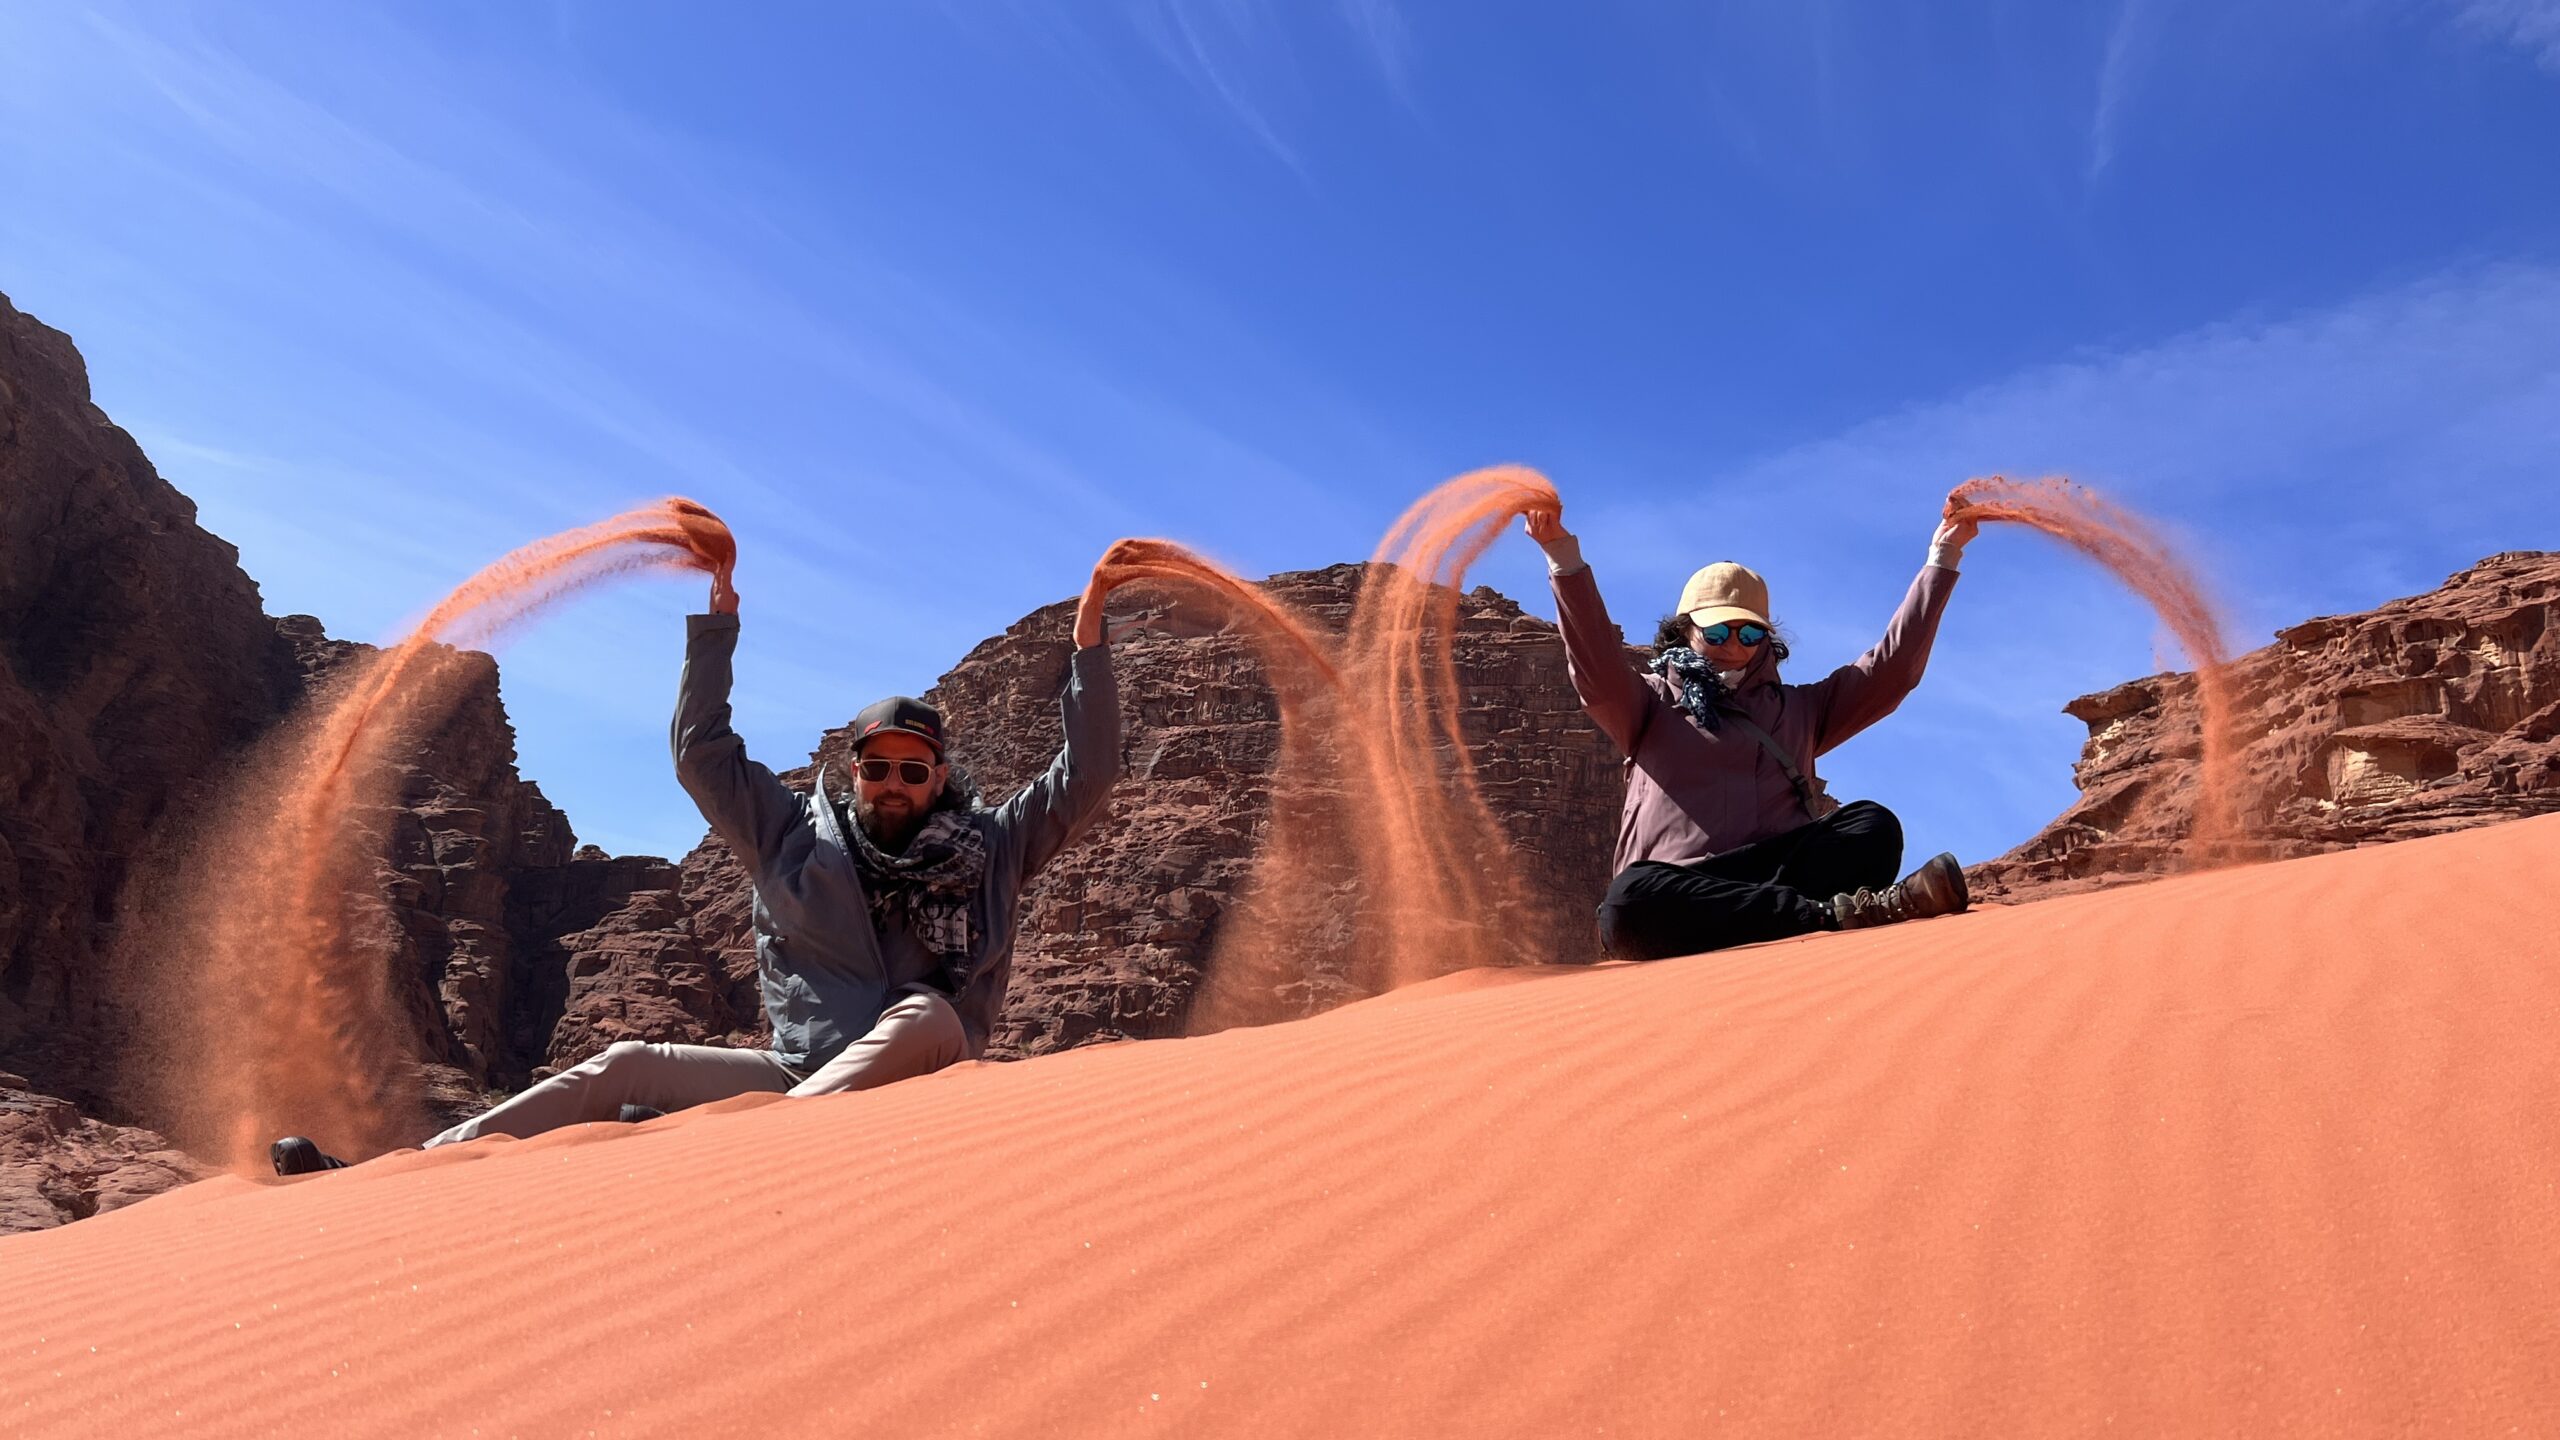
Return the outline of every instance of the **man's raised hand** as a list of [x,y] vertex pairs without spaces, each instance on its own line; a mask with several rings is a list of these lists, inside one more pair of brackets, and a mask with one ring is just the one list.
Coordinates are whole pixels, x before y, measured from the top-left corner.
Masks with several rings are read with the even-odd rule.
[[1077,648],[1090,648],[1105,643],[1105,601],[1109,588],[1098,573],[1089,583],[1080,603],[1075,624],[1074,638]]
[[724,566],[713,573],[710,602],[711,614],[737,615],[739,608],[739,595],[734,586],[731,568]]

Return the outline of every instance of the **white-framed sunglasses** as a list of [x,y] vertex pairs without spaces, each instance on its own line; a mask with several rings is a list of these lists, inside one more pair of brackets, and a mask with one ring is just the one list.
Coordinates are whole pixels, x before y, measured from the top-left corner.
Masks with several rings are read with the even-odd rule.
[[856,762],[856,769],[864,781],[875,784],[886,783],[894,772],[900,783],[910,787],[922,787],[930,783],[935,767],[930,763],[914,759],[892,760],[884,758],[865,758]]

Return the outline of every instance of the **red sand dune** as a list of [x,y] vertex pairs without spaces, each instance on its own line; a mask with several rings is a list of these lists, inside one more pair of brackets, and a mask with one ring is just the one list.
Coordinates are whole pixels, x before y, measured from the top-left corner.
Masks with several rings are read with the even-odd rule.
[[2560,817],[1947,919],[1646,966],[1452,978],[1295,1024],[963,1068],[865,1095],[737,1102],[655,1122],[397,1156],[285,1184],[219,1178],[65,1229],[0,1239],[0,1430],[18,1434],[559,1435],[1320,1434],[2242,1434],[2560,1434],[2560,1132],[2550,1106],[2560,1089]]

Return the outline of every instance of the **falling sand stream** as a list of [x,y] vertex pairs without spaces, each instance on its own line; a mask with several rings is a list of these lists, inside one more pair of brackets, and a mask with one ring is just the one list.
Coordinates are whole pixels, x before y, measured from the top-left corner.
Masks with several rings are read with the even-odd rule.
[[559,600],[609,577],[653,570],[714,571],[734,560],[735,544],[723,522],[699,504],[674,498],[520,548],[472,577],[395,644],[350,664],[233,779],[230,804],[208,817],[186,871],[141,928],[164,955],[186,961],[159,965],[164,1015],[184,1045],[155,1078],[178,1132],[230,1165],[256,1168],[276,1134],[305,1133],[342,1153],[365,1155],[417,1138],[420,1116],[410,1080],[413,1048],[378,937],[386,924],[376,872],[399,762],[445,717],[470,672],[457,645],[484,644]]
[[[1430,492],[1391,527],[1366,570],[1346,633],[1334,636],[1268,592],[1168,541],[1124,541],[1106,555],[1095,576],[1108,588],[1140,580],[1190,589],[1228,612],[1268,665],[1282,727],[1268,820],[1246,889],[1224,922],[1189,1018],[1195,1033],[1319,1007],[1329,998],[1389,988],[1450,970],[1554,958],[1555,920],[1520,905],[1510,841],[1482,797],[1469,754],[1454,648],[1464,575],[1516,515],[1560,505],[1553,485],[1532,469],[1505,465],[1461,475]],[[1305,992],[1311,968],[1336,971],[1330,989]]]
[[2243,784],[2220,620],[2200,581],[2152,525],[2084,487],[2060,476],[2024,482],[1994,476],[1969,480],[1950,494],[1944,512],[1946,519],[2022,525],[2051,536],[2105,567],[2153,608],[2194,664],[2201,723],[2198,788],[2185,861],[2205,866],[2233,856],[2240,833]]
[[[1456,652],[1464,577],[1516,515],[1561,508],[1555,487],[1535,470],[1508,465],[1463,474],[1426,494],[1385,535],[1365,572],[1347,628],[1336,634],[1275,596],[1171,541],[1132,538],[1112,545],[1093,573],[1104,591],[1135,583],[1184,590],[1221,610],[1262,660],[1282,731],[1267,822],[1245,890],[1224,920],[1189,1019],[1194,1032],[1261,1020],[1458,969],[1555,958],[1573,921],[1522,901],[1512,843],[1486,802],[1471,759]],[[167,1066],[164,1105],[183,1135],[236,1166],[255,1166],[273,1135],[307,1133],[334,1152],[362,1156],[415,1140],[421,1128],[408,1030],[378,936],[385,918],[376,874],[398,761],[443,719],[468,671],[457,645],[484,643],[560,599],[608,577],[648,570],[720,571],[736,559],[728,529],[703,506],[672,499],[517,550],[469,580],[398,643],[345,669],[318,703],[266,746],[207,825],[163,922],[142,927],[190,958],[172,992],[185,1061]],[[2194,836],[2199,854],[2233,835],[2235,763],[2218,625],[2198,583],[2149,526],[2069,481],[2015,482],[1972,480],[1948,497],[1948,517],[2031,526],[2098,560],[2150,602],[2196,661],[2204,718],[2202,785]],[[1331,989],[1273,1002],[1329,964]]]

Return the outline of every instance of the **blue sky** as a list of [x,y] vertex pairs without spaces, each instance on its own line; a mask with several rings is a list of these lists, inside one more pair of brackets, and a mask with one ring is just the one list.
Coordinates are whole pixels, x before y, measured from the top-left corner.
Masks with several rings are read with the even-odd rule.
[[[1921,560],[1939,496],[1969,474],[2071,472],[2172,526],[2227,605],[2236,650],[2290,621],[2423,590],[2489,551],[2560,545],[2560,0],[2113,0],[2109,3],[1420,4],[1415,0],[1129,0],[724,7],[508,3],[0,6],[0,290],[83,345],[100,400],[242,555],[271,609],[379,640],[505,548],[664,493],[692,494],[730,518],[743,544],[740,728],[779,767],[879,693],[920,690],[977,640],[1079,585],[1110,539],[1162,533],[1256,573],[1362,558],[1404,503],[1453,472],[1514,459],[1553,474],[1621,624],[1642,634],[1696,564],[1737,557],[1767,572],[1805,677],[1868,644]],[[1994,532],[1974,546],[1927,681],[1899,715],[1826,761],[1835,791],[1894,804],[1919,848],[1992,856],[2064,808],[2083,730],[2059,705],[2177,658],[2146,612],[2103,577],[2030,535]],[[525,769],[607,849],[679,854],[701,833],[662,748],[690,583],[650,580],[581,601],[502,653]],[[1514,539],[1479,576],[1551,614],[1534,549]]]

